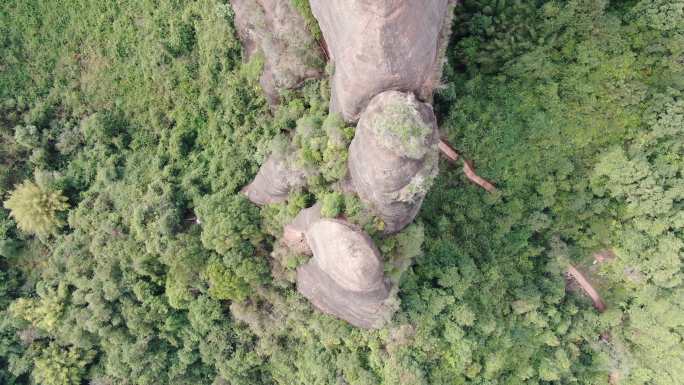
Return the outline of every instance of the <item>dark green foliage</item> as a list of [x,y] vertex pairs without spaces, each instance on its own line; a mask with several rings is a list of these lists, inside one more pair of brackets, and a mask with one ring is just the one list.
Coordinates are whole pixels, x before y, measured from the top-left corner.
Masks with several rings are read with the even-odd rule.
[[[625,308],[623,314],[616,315],[615,327],[621,338],[620,344],[627,344],[629,353],[621,352],[625,357],[620,366],[630,380],[636,382],[675,383],[681,374],[678,370],[684,363],[684,349],[680,342],[684,336],[684,321],[682,317],[684,290],[682,269],[684,246],[684,212],[680,204],[684,199],[684,186],[681,181],[684,173],[684,93],[670,89],[666,94],[654,95],[652,106],[644,117],[644,126],[629,145],[612,148],[600,157],[592,176],[592,188],[597,196],[610,196],[613,206],[613,217],[622,221],[614,227],[610,236],[619,257],[604,273],[615,285],[627,289],[617,298],[632,305]],[[637,366],[638,370],[628,372],[628,365]]]
[[[537,7],[525,2],[509,7],[498,3],[476,9],[479,5],[467,2],[458,33],[469,36],[455,43],[447,73],[450,83],[439,96],[438,108],[448,115],[442,126],[453,143],[475,160],[479,174],[496,182],[500,192],[491,197],[447,193],[444,189],[461,185],[441,178],[423,210],[426,222],[428,254],[437,253],[439,264],[447,263],[444,252],[464,253],[470,260],[464,274],[458,264],[449,280],[426,268],[422,260],[415,269],[418,283],[432,277],[440,282],[454,282],[467,297],[466,276],[487,277],[486,281],[474,281],[477,299],[466,300],[471,312],[487,319],[498,311],[490,307],[505,302],[512,303],[515,317],[543,314],[530,319],[533,335],[527,334],[524,351],[513,346],[479,350],[479,372],[487,378],[487,363],[496,362],[496,351],[511,349],[505,356],[517,358],[512,368],[507,360],[500,370],[509,381],[535,378],[565,382],[574,377],[581,383],[604,382],[606,377],[595,377],[602,371],[620,374],[620,383],[676,384],[683,354],[671,344],[680,337],[681,320],[662,308],[678,309],[681,292],[681,234],[677,228],[679,186],[673,181],[681,178],[681,133],[677,103],[682,89],[682,68],[673,63],[682,58],[681,37],[682,21],[673,22],[666,32],[651,24],[654,12],[662,17],[672,13],[640,1],[633,6],[577,1],[564,4],[549,2]],[[588,262],[591,253],[606,247],[613,248],[618,258],[602,267],[600,290],[609,303],[609,310],[597,319],[571,309],[577,305],[562,297],[562,284],[539,279],[539,272],[558,274],[563,264]],[[592,323],[596,334],[608,329],[613,337],[604,344],[595,344],[589,336]],[[508,317],[505,335],[523,335],[522,323]],[[652,337],[638,338],[644,327],[649,322]],[[441,242],[430,241],[431,232],[436,230]],[[574,333],[582,334],[585,342],[577,344]],[[482,337],[478,328],[468,335]],[[466,379],[471,368],[462,367]],[[646,8],[646,15],[634,16]],[[499,334],[492,343],[503,340]],[[554,311],[543,310],[552,304]],[[525,299],[515,299],[524,292]]]
[[208,293],[212,298],[222,300],[228,299],[241,301],[246,299],[251,292],[251,288],[264,282],[267,269],[264,262],[265,255],[256,252],[263,237],[262,233],[259,228],[259,209],[242,196],[217,193],[201,200],[196,207],[196,212],[201,221],[202,231],[201,240],[205,248],[216,251],[222,258],[214,258],[208,265],[204,274],[209,286]]
[[[13,44],[3,46],[13,55],[34,55],[34,83],[24,82],[27,67],[17,64],[0,77],[2,92],[10,88],[21,89],[14,97],[32,100],[31,107],[16,107],[18,117],[7,125],[35,126],[35,141],[25,130],[16,135],[2,124],[3,151],[15,158],[3,158],[3,194],[22,171],[19,159],[28,151],[44,153],[43,160],[27,165],[63,170],[62,187],[74,207],[69,217],[70,231],[51,242],[51,252],[43,250],[37,295],[15,301],[12,310],[18,326],[2,321],[2,360],[13,360],[1,379],[61,383],[211,383],[220,376],[248,384],[261,377],[259,358],[242,359],[250,354],[250,337],[237,329],[220,303],[207,297],[213,285],[206,273],[217,260],[225,276],[241,281],[238,293],[219,298],[245,297],[244,281],[254,286],[263,281],[264,259],[255,258],[259,244],[258,212],[232,193],[253,176],[275,128],[262,118],[267,109],[257,85],[259,62],[242,67],[231,21],[232,11],[224,4],[207,1],[188,6],[142,3],[95,4],[90,2],[63,4],[37,2],[13,4],[0,13],[5,38],[26,40],[26,52]],[[201,244],[203,214],[195,214],[195,206],[213,209],[206,221],[226,224],[204,238],[223,251],[227,238],[239,243],[238,253],[222,257]],[[20,240],[2,211],[3,244]],[[17,328],[27,331],[26,354],[15,340]],[[36,14],[62,16],[36,24],[31,20]],[[42,42],[29,38],[36,27]],[[227,201],[218,203],[218,191]],[[161,40],[167,49],[156,49]],[[15,137],[25,146],[13,145]],[[236,222],[222,215],[236,215]],[[253,127],[257,120],[263,129]]]
[[244,301],[252,292],[252,287],[265,283],[265,277],[268,271],[263,261],[255,261],[253,256],[243,256],[236,254],[223,256],[222,262],[217,260],[210,262],[205,272],[209,287],[208,293],[213,299]]
[[306,193],[298,191],[293,191],[289,196],[287,202],[280,204],[267,205],[261,209],[262,223],[262,229],[267,233],[275,236],[282,233],[284,225],[291,222],[301,210],[309,206],[310,206],[310,195]]
[[[494,195],[485,193],[445,162],[416,223],[394,237],[380,237],[382,226],[356,197],[338,193],[353,130],[328,112],[327,82],[307,82],[301,91],[284,93],[282,106],[270,112],[258,83],[262,62],[243,63],[229,5],[215,0],[191,1],[5,1],[0,10],[0,200],[24,180],[36,180],[65,195],[71,208],[63,232],[40,243],[18,231],[7,210],[0,210],[0,384],[336,384],[519,384],[552,383],[606,384],[609,372],[620,373],[620,384],[677,384],[683,376],[682,185],[684,58],[682,5],[678,1],[568,2],[467,1],[459,8],[442,86],[435,103],[444,135],[499,189]],[[401,304],[391,324],[379,331],[362,331],[316,311],[294,290],[294,271],[307,257],[285,253],[274,239],[299,211],[321,200],[327,216],[343,215],[374,236]],[[287,203],[258,209],[238,194],[271,151],[290,151],[309,177],[307,191],[294,191]],[[609,309],[598,315],[584,297],[565,290],[564,264],[589,265],[591,252],[612,247],[617,258],[590,271]],[[294,1],[312,30],[315,24],[306,1]]]
[[204,198],[197,203],[196,212],[202,224],[202,241],[206,249],[214,250],[220,254],[226,254],[231,251],[251,251],[259,243],[261,236],[259,229],[259,210],[243,196],[219,193]]
[[[12,266],[9,258],[13,257],[17,247],[6,245],[11,241],[0,238],[0,383],[10,385],[23,383],[27,376],[22,368],[26,366],[29,359],[25,352],[19,336],[30,337],[31,331],[25,330],[22,334],[17,323],[8,313],[7,309],[11,302],[22,295],[27,295],[21,288],[23,281],[20,271]],[[12,248],[12,254],[6,251]]]

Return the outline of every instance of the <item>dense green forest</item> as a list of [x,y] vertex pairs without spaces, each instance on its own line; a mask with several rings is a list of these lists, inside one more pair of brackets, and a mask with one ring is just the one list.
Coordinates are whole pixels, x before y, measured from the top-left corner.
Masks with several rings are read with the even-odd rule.
[[[6,0],[0,4],[0,202],[0,380],[0,384],[92,385],[419,384],[682,384],[684,373],[684,4],[682,0],[597,0],[539,1],[467,0],[457,7],[442,85],[434,100],[443,135],[476,163],[478,173],[498,186],[492,195],[469,182],[459,168],[442,159],[438,176],[415,223],[396,236],[378,240],[390,274],[399,284],[400,308],[386,328],[363,331],[317,311],[295,290],[292,274],[303,258],[281,254],[275,240],[285,222],[320,197],[329,216],[344,210],[352,217],[359,201],[330,191],[329,184],[343,176],[346,147],[354,131],[328,115],[329,86],[325,80],[307,82],[300,90],[286,94],[277,110],[270,110],[258,81],[263,66],[258,57],[246,63],[233,23],[233,12],[226,0],[168,1]],[[319,170],[308,191],[295,193],[289,203],[257,208],[239,194],[272,149],[297,126],[295,141],[303,162]],[[598,313],[584,294],[567,283],[564,271],[570,263],[585,270],[608,306]],[[611,249],[615,257],[594,265],[594,253]],[[307,24],[317,35],[315,19],[307,14]],[[308,3],[296,0],[298,9],[308,13]],[[378,224],[362,218],[370,232]],[[411,266],[396,262],[414,259]]]

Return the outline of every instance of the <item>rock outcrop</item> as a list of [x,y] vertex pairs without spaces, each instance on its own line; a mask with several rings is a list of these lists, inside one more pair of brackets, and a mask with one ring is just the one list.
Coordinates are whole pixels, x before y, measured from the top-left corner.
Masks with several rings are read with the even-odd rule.
[[348,222],[337,219],[320,219],[310,225],[306,233],[306,240],[313,253],[313,257],[304,265],[297,268],[297,290],[308,299],[319,310],[342,319],[357,327],[366,328],[379,327],[391,317],[392,311],[386,302],[389,296],[389,282],[384,278],[382,257],[368,235]]
[[311,255],[312,251],[306,239],[306,233],[312,225],[322,218],[321,215],[321,204],[317,202],[314,206],[301,210],[300,212],[291,223],[284,226],[283,235],[283,241],[293,251],[307,255]]
[[271,105],[277,103],[280,90],[294,88],[301,84],[305,79],[319,77],[322,73],[324,62],[321,52],[308,30],[303,18],[293,7],[290,0],[229,0],[235,13],[235,23],[238,34],[243,44],[245,57],[250,58],[255,54],[260,52],[264,57],[264,71],[260,80],[262,86]]
[[249,200],[258,205],[261,205],[285,202],[292,189],[304,186],[306,181],[304,173],[292,166],[286,157],[272,154],[261,167],[254,179],[250,184],[243,188],[242,192]]
[[359,196],[385,224],[384,233],[396,233],[413,221],[438,169],[438,145],[439,139],[435,116],[430,105],[420,102],[410,93],[403,93],[395,91],[386,91],[374,97],[360,118],[355,135],[350,147],[348,165],[352,186]]
[[[310,0],[311,7],[329,47],[334,70],[330,111],[341,115],[347,122],[359,121],[348,155],[348,175],[335,189],[358,194],[367,208],[384,221],[384,234],[396,233],[413,221],[438,170],[439,138],[435,116],[430,104],[433,90],[439,81],[444,51],[450,31],[452,0]],[[362,328],[378,328],[388,321],[396,308],[395,288],[385,276],[382,257],[371,239],[362,229],[342,219],[322,218],[319,204],[300,212],[292,223],[285,226],[282,241],[291,251],[314,256],[296,271],[297,290],[318,309]],[[267,69],[262,80],[284,88],[307,75],[306,71],[293,70],[280,59],[297,50],[285,44],[269,56],[269,50],[281,39],[300,39],[283,34],[290,28],[303,28],[304,22],[295,18],[284,21],[281,14],[289,0],[231,0],[236,13],[236,22],[250,53],[257,45],[265,52]],[[306,173],[298,170],[286,155],[279,157],[272,155],[262,167],[253,182],[242,190],[251,201],[260,205],[285,201],[291,190],[306,185]],[[290,69],[289,77],[277,73],[281,68]],[[262,34],[263,30],[277,31],[274,37]],[[307,63],[303,56],[298,63]]]
[[416,93],[421,100],[431,100],[432,93],[440,78],[442,64],[441,51],[448,41],[451,19],[449,10],[452,0],[311,0],[310,4],[330,51],[330,55],[334,65],[332,84],[331,111],[340,113],[348,121],[356,121],[368,102],[376,95],[387,90],[397,90]]

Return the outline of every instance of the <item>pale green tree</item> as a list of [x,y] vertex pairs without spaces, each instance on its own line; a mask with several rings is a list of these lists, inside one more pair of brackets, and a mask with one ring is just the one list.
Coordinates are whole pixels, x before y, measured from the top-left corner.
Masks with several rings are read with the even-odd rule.
[[69,208],[66,197],[62,195],[61,191],[51,191],[42,188],[37,184],[27,180],[20,184],[11,192],[9,197],[4,203],[4,207],[10,210],[10,214],[15,220],[19,228],[28,233],[35,234],[39,236],[46,236],[52,234],[60,227],[64,225],[63,219],[59,218],[58,213]]

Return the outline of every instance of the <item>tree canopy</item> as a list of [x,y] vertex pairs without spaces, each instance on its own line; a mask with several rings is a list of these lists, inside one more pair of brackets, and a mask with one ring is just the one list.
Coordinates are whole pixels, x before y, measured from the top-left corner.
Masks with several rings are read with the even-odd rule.
[[[605,384],[612,378],[622,385],[642,384],[675,385],[684,377],[684,4],[678,0],[596,1],[521,1],[467,0],[457,7],[442,82],[434,103],[442,135],[476,165],[478,174],[497,185],[492,194],[469,182],[458,167],[444,161],[415,223],[396,235],[381,237],[382,222],[362,210],[358,199],[332,189],[345,176],[348,145],[355,131],[328,111],[328,80],[307,81],[299,90],[284,92],[280,106],[270,109],[259,83],[263,60],[243,60],[231,6],[222,0],[166,1],[7,0],[0,5],[0,200],[6,203],[0,210],[0,383],[9,385],[222,384]],[[344,215],[371,233],[383,256],[385,273],[397,286],[394,319],[381,330],[365,331],[315,311],[295,289],[292,273],[307,257],[287,254],[277,240],[285,223],[318,199],[326,216]],[[307,171],[309,189],[294,191],[288,202],[257,208],[239,194],[271,152],[287,149]],[[606,312],[596,312],[589,299],[565,280],[568,263],[587,273],[606,303]],[[295,0],[312,34],[320,33],[306,1]],[[610,248],[616,257],[593,265],[593,253]]]

